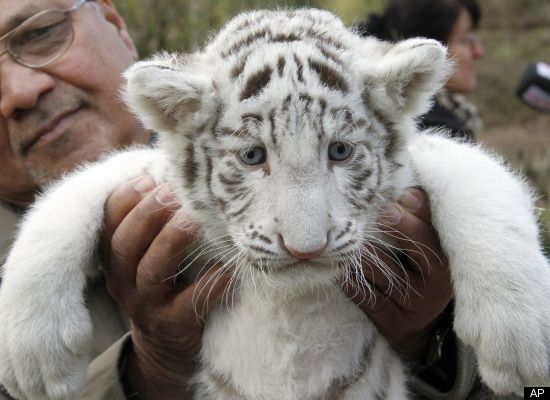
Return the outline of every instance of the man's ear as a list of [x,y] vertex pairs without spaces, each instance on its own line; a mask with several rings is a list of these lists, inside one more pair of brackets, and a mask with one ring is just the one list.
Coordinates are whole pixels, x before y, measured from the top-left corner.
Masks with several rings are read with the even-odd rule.
[[113,4],[112,0],[101,0],[97,2],[105,19],[115,27],[121,39],[124,44],[132,54],[134,56],[134,60],[138,60],[138,53],[135,44],[130,35],[127,28],[124,20],[117,10],[115,5]]
[[369,64],[364,73],[365,79],[365,93],[371,106],[388,113],[398,113],[414,117],[420,115],[429,110],[432,96],[442,87],[450,71],[450,64],[446,58],[446,48],[436,40],[417,38],[399,42],[391,47],[381,58],[378,62]]
[[190,56],[186,59],[178,58],[179,56],[164,53],[155,56],[149,60],[139,62],[130,67],[125,73],[127,83],[123,96],[130,107],[142,121],[146,128],[159,132],[186,131],[190,132],[203,125],[212,117],[216,109],[216,94],[208,66],[197,61],[195,56]]

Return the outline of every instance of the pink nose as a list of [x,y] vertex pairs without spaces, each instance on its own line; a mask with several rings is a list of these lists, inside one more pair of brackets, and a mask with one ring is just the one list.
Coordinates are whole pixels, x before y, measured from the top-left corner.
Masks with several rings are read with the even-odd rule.
[[293,257],[302,260],[306,260],[315,258],[319,256],[325,249],[327,245],[327,241],[324,242],[319,248],[309,251],[304,252],[293,248],[288,246],[284,242],[284,240],[281,236],[281,246]]

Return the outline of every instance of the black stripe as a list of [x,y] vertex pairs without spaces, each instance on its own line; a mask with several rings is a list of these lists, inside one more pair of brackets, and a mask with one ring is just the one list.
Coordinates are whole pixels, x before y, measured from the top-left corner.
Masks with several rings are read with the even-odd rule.
[[351,221],[348,221],[346,225],[346,228],[341,231],[335,239],[335,241],[337,241],[343,237],[346,233],[350,233],[351,229],[352,223]]
[[238,63],[239,64],[234,65],[232,69],[231,70],[230,76],[233,81],[235,81],[242,73],[243,72],[246,65],[246,60],[243,60]]
[[[358,210],[365,210],[366,208],[366,206],[362,204],[359,203],[355,198],[350,195],[346,195],[346,199],[349,204],[353,207]],[[372,200],[368,200],[368,197],[367,200],[369,202]]]
[[[242,49],[251,45],[255,42],[263,39],[271,43],[282,42],[305,41],[313,39],[320,46],[324,47],[329,46],[337,50],[347,48],[343,44],[324,32],[315,31],[312,27],[307,28],[300,32],[284,34],[274,33],[268,28],[264,27],[260,29],[258,21],[254,21],[256,31],[252,32],[251,35],[247,36],[231,46],[228,50],[224,51],[221,55],[224,58],[237,53]],[[246,27],[250,29],[251,22],[245,20],[245,23],[226,34],[229,37]],[[336,63],[338,58],[334,56]],[[312,23],[317,23],[317,21],[312,21]],[[307,14],[303,15],[307,18]],[[328,56],[326,58],[333,58]]]
[[204,159],[205,157],[206,163],[206,172],[207,186],[212,197],[213,199],[214,197],[213,192],[211,187],[212,181],[213,165],[211,157],[209,154],[208,148],[206,146],[202,146],[203,154]]
[[343,66],[343,61],[334,53],[330,51],[320,44],[317,45],[317,46],[320,52],[327,58],[331,60],[335,63],[341,66]]
[[229,198],[232,202],[240,200],[242,200],[250,194],[252,192],[248,189],[238,188],[231,187],[226,190],[231,194],[234,193],[236,194]]
[[242,101],[254,96],[257,96],[269,83],[271,79],[272,71],[271,67],[267,66],[265,68],[254,74],[248,79],[245,85],[245,88],[241,94],[240,99]]
[[261,123],[263,120],[263,119],[262,115],[255,113],[246,113],[241,116],[241,120],[244,122],[247,122],[251,120],[254,120]]
[[294,59],[297,66],[297,77],[298,81],[303,82],[303,64],[296,54],[294,54]]
[[333,38],[323,34],[323,33],[315,31],[310,26],[304,33],[307,37],[313,39],[317,40],[324,45],[329,45],[338,50],[347,48],[343,44],[337,41]]
[[251,205],[253,201],[253,199],[249,199],[249,201],[243,206],[238,210],[232,213],[229,213],[228,216],[232,218],[240,215],[244,213]]
[[269,34],[268,30],[264,28],[253,33],[249,36],[243,39],[235,44],[228,50],[222,53],[222,58],[226,58],[233,54],[237,53],[241,49],[246,46],[248,46],[257,40],[262,39],[260,38],[265,38],[267,34]]
[[386,141],[386,147],[384,152],[384,156],[390,159],[393,159],[396,153],[400,150],[401,146],[400,136],[397,130],[393,124],[380,113],[374,110],[374,116],[380,123],[383,127],[387,134]]
[[299,100],[304,103],[305,103],[305,110],[304,110],[306,113],[309,112],[310,107],[312,102],[313,102],[313,98],[309,95],[305,93],[301,93],[299,96]]
[[216,130],[216,136],[239,136],[248,131],[247,130],[246,128],[241,126],[237,129],[235,129],[227,127],[221,127]]
[[234,174],[230,177],[225,176],[221,173],[218,174],[219,181],[223,184],[227,186],[231,186],[240,185],[244,182],[244,177],[240,174]]
[[193,186],[198,176],[198,165],[196,161],[195,156],[194,145],[191,143],[187,145],[185,150],[184,173],[185,179],[189,186]]
[[355,244],[357,241],[353,239],[351,239],[342,244],[332,250],[334,252],[338,252],[343,250]]
[[275,126],[275,109],[270,110],[269,119],[271,126],[271,130],[270,134],[272,141],[274,145],[277,145],[277,142],[275,132],[276,127]]
[[282,107],[282,111],[285,112],[289,110],[291,101],[291,94],[289,94],[285,99],[283,102]]
[[196,200],[194,201],[193,202],[193,206],[195,209],[200,211],[208,209],[208,208],[207,204],[201,201]]
[[335,238],[334,240],[337,241],[340,239],[347,233],[346,230],[342,230]]
[[337,71],[333,68],[322,62],[311,59],[308,60],[309,66],[318,76],[320,81],[330,88],[341,92],[345,94],[349,92],[349,88],[347,83],[342,75]]
[[323,124],[325,114],[326,112],[327,103],[325,99],[319,99],[320,112],[319,115],[319,123],[318,138],[319,142],[322,138],[326,136],[324,128],[324,122]]
[[290,34],[277,34],[271,38],[270,37],[270,42],[292,42],[301,40],[301,38],[293,33],[288,33]]
[[262,248],[262,247],[251,245],[247,245],[247,247],[257,252],[270,255],[276,255],[276,253],[267,249]]
[[259,237],[258,238],[265,243],[270,244],[272,244],[272,240],[269,238],[263,235],[259,235]]
[[286,62],[283,56],[282,55],[278,57],[277,68],[279,77],[282,77],[283,75],[284,69]]
[[360,191],[363,189],[366,182],[368,178],[372,176],[372,170],[366,169],[368,170],[364,170],[357,175],[355,175],[351,178],[352,182],[351,189],[356,191]]

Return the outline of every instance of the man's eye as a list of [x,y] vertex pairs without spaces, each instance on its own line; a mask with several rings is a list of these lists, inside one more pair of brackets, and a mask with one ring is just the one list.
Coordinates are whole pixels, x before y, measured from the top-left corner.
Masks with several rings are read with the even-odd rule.
[[49,35],[53,32],[55,28],[58,24],[49,25],[37,28],[31,29],[21,33],[17,39],[17,42],[20,47],[28,44],[36,40],[41,40],[48,39]]
[[266,150],[259,146],[257,146],[252,148],[248,149],[241,150],[238,155],[242,162],[248,165],[256,165],[263,164],[266,160]]
[[329,160],[339,162],[347,160],[353,154],[354,148],[351,144],[343,142],[333,142],[329,147],[328,152]]

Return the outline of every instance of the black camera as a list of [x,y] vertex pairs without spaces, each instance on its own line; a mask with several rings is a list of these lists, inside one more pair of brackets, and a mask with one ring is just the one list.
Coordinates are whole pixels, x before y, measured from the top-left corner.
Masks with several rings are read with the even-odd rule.
[[535,110],[546,112],[550,112],[550,64],[542,62],[533,62],[527,66],[516,89],[516,95],[525,103]]

